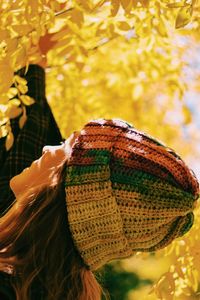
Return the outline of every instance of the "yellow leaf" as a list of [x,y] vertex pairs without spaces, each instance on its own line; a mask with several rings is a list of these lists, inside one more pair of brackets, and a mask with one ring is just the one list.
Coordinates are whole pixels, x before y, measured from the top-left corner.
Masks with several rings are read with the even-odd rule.
[[9,120],[7,116],[6,118],[4,115],[4,117],[0,119],[0,126],[5,125],[8,121]]
[[25,47],[21,46],[22,47],[19,47],[15,53],[14,57],[13,58],[13,62],[14,62],[13,64],[17,66],[19,68],[24,67],[22,66],[26,65],[27,61],[27,53]]
[[7,110],[6,115],[11,119],[18,117],[22,112],[22,109],[17,106],[13,104],[10,104],[10,102]]
[[12,25],[12,29],[21,36],[22,34],[23,36],[29,34],[27,33],[31,32],[32,28],[30,25],[26,24],[21,24],[23,25]]
[[14,79],[18,84],[26,85],[27,84],[27,80],[26,79],[19,76],[20,75],[16,75],[15,74]]
[[67,61],[70,62],[76,62],[77,56],[75,53],[72,53],[68,58],[67,56]]
[[183,271],[182,267],[180,263],[177,263],[175,267],[175,270],[180,278],[184,279],[185,277],[185,275]]
[[3,125],[0,125],[0,138],[6,137],[8,133],[7,127]]
[[189,280],[191,286],[194,292],[197,292],[198,288],[199,276],[199,274],[197,270],[193,269],[192,271],[191,269],[191,274]]
[[131,29],[131,27],[127,22],[121,21],[122,22],[118,22],[118,28],[121,30],[127,31]]
[[117,15],[120,5],[120,1],[118,0],[111,0],[111,6],[112,4],[111,11],[111,16],[113,16],[113,17]]
[[84,47],[80,46],[79,45],[79,49],[81,53],[82,54],[87,57],[88,57],[88,52]]
[[144,88],[143,90],[143,85],[140,83],[139,83],[133,87],[132,94],[133,99],[136,100],[142,96],[143,92]]
[[176,2],[170,3],[167,4],[167,7],[172,8],[177,8],[185,6],[183,2],[181,0],[180,2]]
[[8,54],[13,52],[16,51],[18,44],[18,39],[16,38],[10,38],[5,40],[7,45],[7,50]]
[[8,104],[11,105],[19,106],[21,103],[19,99],[15,98],[11,99],[13,100],[10,100]]
[[183,106],[182,111],[183,111],[184,119],[184,123],[187,124],[191,123],[192,119],[192,117],[191,112],[187,106]]
[[9,30],[5,29],[4,30],[0,30],[0,39],[1,41],[5,39],[8,39],[10,35],[9,32]]
[[163,292],[162,285],[164,280],[164,276],[162,276],[159,280],[154,286],[154,289],[153,290],[156,295],[158,298],[159,299],[163,299]]
[[38,33],[36,30],[32,32],[31,35],[31,40],[33,45],[38,45],[40,37],[38,34]]
[[[109,28],[110,34],[110,38],[112,39],[118,36],[120,34],[116,32],[115,29],[116,29],[114,24],[111,23],[108,28]],[[101,44],[106,43],[106,39],[105,42],[101,42],[103,43]],[[105,30],[104,33],[105,35]]]
[[125,14],[129,14],[131,11],[132,7],[134,7],[134,1],[132,0],[130,1],[129,2],[129,3],[124,10],[125,10]]
[[10,151],[10,149],[12,146],[14,142],[14,137],[12,132],[9,132],[8,136],[7,134],[6,143],[5,144],[7,152],[9,149]]
[[1,114],[5,115],[3,114],[6,112],[8,105],[2,104],[0,104],[0,110]]
[[183,27],[189,23],[191,19],[193,11],[192,7],[191,5],[187,5],[187,6],[180,8],[180,9],[177,16],[176,21],[175,27],[178,29],[179,28]]
[[8,93],[7,92],[9,88],[12,84],[13,75],[13,71],[8,62],[5,60],[0,62],[0,76],[1,80],[0,89],[0,94],[4,93]]
[[138,1],[139,0],[132,0],[132,3],[133,7],[137,7]]
[[85,64],[81,62],[78,62],[77,60],[76,65],[81,72]]
[[162,16],[160,16],[159,21],[159,23],[157,27],[156,28],[159,34],[163,37],[167,37],[168,35],[167,31],[166,26],[162,18]]
[[29,106],[35,103],[35,100],[31,97],[27,95],[20,95],[20,97],[19,97],[21,101],[22,101],[24,105]]
[[40,53],[36,50],[36,52],[29,54],[29,62],[28,60],[29,64],[38,64],[38,62],[40,62],[42,58]]
[[7,94],[10,100],[11,97],[12,98],[18,94],[18,92],[17,88],[13,87],[9,88],[9,89]]
[[128,7],[131,1],[132,0],[120,0],[122,7],[125,9]]
[[20,117],[19,122],[19,126],[21,130],[24,126],[26,122],[27,118],[26,114],[25,113]]
[[69,34],[71,31],[68,26],[64,26],[66,27],[61,28],[60,32],[54,33],[50,39],[52,41],[58,41],[63,38],[70,37],[70,41],[71,40],[71,36],[69,36]]
[[82,24],[84,21],[84,17],[83,12],[77,9],[73,9],[71,13],[71,14],[70,18],[72,22],[77,24],[78,26],[82,26]]
[[153,80],[154,78],[154,80],[158,79],[159,75],[159,71],[156,69],[152,69],[150,72],[150,74]]
[[[151,27],[149,23],[150,22],[142,22],[140,21],[139,23],[135,25],[135,29],[136,33],[139,37],[145,37],[149,35],[151,31]],[[146,21],[148,21],[147,19]]]
[[7,104],[9,100],[9,98],[7,94],[8,93],[3,93],[0,98],[0,103],[3,104]]
[[165,276],[169,283],[169,288],[172,293],[176,292],[175,291],[175,280],[173,276],[173,273],[169,272],[167,272],[166,271]]
[[105,3],[108,1],[106,0],[99,0],[101,1],[97,2],[98,3],[94,5],[93,10],[95,10],[100,7]]
[[63,48],[60,50],[58,50],[58,52],[59,56],[72,55],[73,54],[72,49],[73,51],[74,46],[67,46],[69,47]]
[[67,38],[61,40],[56,43],[54,47],[55,48],[57,49],[68,45],[71,40],[71,37],[67,37]]
[[139,0],[139,1],[142,5],[142,6],[146,8],[147,7],[149,6],[149,0]]
[[19,90],[22,94],[26,94],[28,90],[28,86],[26,85],[20,84],[17,86]]

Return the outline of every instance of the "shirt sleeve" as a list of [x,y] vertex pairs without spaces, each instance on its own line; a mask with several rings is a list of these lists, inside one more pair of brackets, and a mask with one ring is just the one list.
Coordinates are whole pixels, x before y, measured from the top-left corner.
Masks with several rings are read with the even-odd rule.
[[5,148],[5,139],[0,139],[0,215],[4,214],[14,200],[14,195],[9,186],[10,179],[17,174],[18,174],[25,168],[29,166],[32,162],[40,157],[42,153],[42,148],[46,145],[58,145],[62,140],[61,134],[46,99],[45,92],[45,72],[43,68],[37,65],[30,65],[27,73],[25,75],[25,68],[21,69],[16,73],[27,80],[28,84],[28,91],[27,95],[31,96],[36,101],[33,105],[26,107],[27,113],[27,121],[22,129],[19,128],[19,118],[17,119],[11,120],[11,124],[15,139],[12,148],[7,152]]

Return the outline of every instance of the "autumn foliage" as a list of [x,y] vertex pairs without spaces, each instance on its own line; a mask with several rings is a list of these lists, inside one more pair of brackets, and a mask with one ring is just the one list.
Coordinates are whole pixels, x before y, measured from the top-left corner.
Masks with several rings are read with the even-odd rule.
[[[199,109],[197,103],[197,94],[199,90],[200,62],[198,57],[200,24],[200,2],[196,0],[187,1],[177,0],[65,0],[0,0],[0,137],[5,137],[7,150],[11,148],[14,141],[10,123],[11,119],[18,117],[22,129],[26,120],[26,107],[33,104],[34,100],[26,94],[28,89],[26,80],[13,73],[17,70],[31,63],[39,63],[46,56],[47,63],[46,72],[46,88],[47,96],[64,138],[74,130],[80,129],[83,124],[92,118],[107,117],[118,117],[126,120],[135,126],[160,139],[179,152],[182,157],[197,170],[197,166],[200,161],[198,150],[199,135],[197,116]],[[124,269],[140,272],[142,277],[149,262],[154,261],[153,272],[158,275],[149,277],[155,282],[150,291],[149,286],[129,294],[129,300],[144,299],[173,299],[177,300],[200,299],[200,240],[199,236],[200,212],[197,206],[195,224],[188,234],[175,242],[165,250],[156,253],[154,257],[146,257],[144,261],[137,257],[124,262]],[[144,272],[136,268],[137,260],[140,260]],[[50,45],[48,50],[45,39],[48,35]],[[161,270],[157,263],[162,266]]]

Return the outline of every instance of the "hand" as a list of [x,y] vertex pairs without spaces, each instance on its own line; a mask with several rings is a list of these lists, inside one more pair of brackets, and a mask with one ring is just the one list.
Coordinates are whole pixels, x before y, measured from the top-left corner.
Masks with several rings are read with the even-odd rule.
[[40,37],[39,44],[39,48],[41,52],[41,54],[46,56],[46,55],[48,52],[50,50],[55,46],[56,42],[51,40],[55,34],[56,33],[49,34],[51,33],[46,33],[44,36]]
[[40,37],[38,45],[38,50],[39,56],[40,58],[35,61],[32,61],[31,59],[30,63],[35,64],[37,64],[44,68],[47,67],[47,55],[48,51],[52,49],[55,45],[58,42],[51,40],[55,34],[56,33],[49,34],[51,33],[46,33],[45,35]]

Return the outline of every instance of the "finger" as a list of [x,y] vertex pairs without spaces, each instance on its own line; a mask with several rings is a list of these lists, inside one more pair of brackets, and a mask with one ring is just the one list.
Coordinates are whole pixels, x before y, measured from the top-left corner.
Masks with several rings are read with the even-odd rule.
[[40,38],[39,43],[39,47],[42,54],[45,54],[51,49],[55,46],[56,42],[51,40],[51,38],[52,34],[48,34],[48,32],[46,35]]

